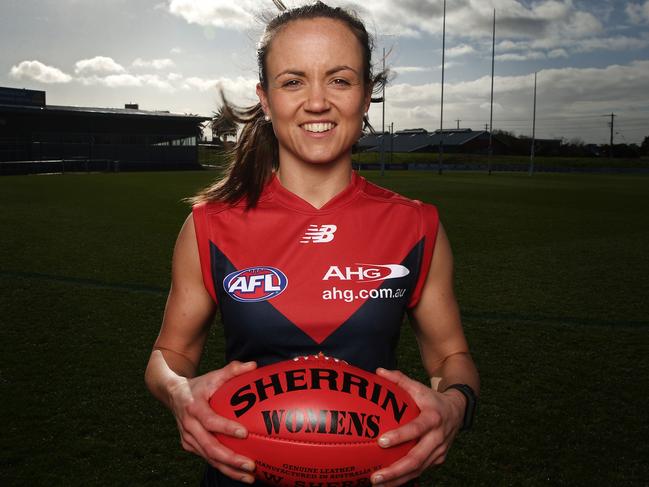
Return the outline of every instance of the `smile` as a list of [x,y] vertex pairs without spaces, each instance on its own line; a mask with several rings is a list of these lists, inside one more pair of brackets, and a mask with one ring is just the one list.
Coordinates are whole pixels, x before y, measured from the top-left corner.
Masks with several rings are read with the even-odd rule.
[[304,130],[315,133],[320,133],[328,131],[334,128],[336,124],[329,122],[322,123],[308,123],[301,125]]

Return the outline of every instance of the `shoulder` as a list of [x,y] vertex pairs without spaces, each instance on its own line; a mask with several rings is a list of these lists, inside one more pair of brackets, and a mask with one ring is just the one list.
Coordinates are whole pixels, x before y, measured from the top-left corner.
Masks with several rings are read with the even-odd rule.
[[216,200],[218,201],[204,201],[196,203],[192,206],[192,214],[195,219],[200,217],[218,213],[243,206],[243,202],[239,203],[233,205],[233,204]]
[[429,203],[425,203],[419,200],[406,197],[396,192],[365,180],[364,181],[363,193],[365,198],[372,200],[379,204],[386,204],[412,208],[418,214],[425,219],[429,219],[438,220],[438,215],[437,207],[433,204]]

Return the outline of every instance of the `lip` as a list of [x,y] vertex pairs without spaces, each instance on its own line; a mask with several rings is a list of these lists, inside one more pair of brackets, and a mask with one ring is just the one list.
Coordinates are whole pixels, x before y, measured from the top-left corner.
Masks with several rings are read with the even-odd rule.
[[[325,137],[329,135],[337,128],[338,124],[332,120],[322,119],[317,120],[309,120],[299,124],[299,126],[305,134],[311,137],[317,138],[321,138]],[[312,132],[305,129],[305,126],[311,124],[331,124],[334,126],[330,129],[322,132]]]

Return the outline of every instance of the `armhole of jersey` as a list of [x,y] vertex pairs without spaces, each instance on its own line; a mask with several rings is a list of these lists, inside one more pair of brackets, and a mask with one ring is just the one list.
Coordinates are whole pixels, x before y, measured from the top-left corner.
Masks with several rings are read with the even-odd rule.
[[431,266],[437,234],[439,226],[439,215],[436,207],[428,204],[422,204],[421,209],[421,219],[422,237],[424,240],[423,254],[421,258],[421,263],[417,282],[408,304],[408,308],[412,308],[416,306],[419,300]]
[[196,204],[192,207],[192,211],[200,262],[201,270],[204,286],[216,304],[218,303],[212,278],[211,267],[211,262],[209,246],[209,230],[206,207],[206,202]]

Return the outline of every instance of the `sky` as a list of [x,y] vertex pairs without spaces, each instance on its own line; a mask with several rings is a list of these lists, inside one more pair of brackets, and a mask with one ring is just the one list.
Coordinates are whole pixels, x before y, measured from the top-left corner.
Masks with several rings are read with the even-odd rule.
[[[620,1],[586,0],[447,0],[444,100],[444,128],[484,129],[490,118],[491,62],[493,14],[496,10],[496,30],[493,128],[529,136],[532,132],[534,76],[537,72],[537,138],[558,138],[589,143],[609,143],[611,114],[614,114],[614,143],[640,143],[649,133],[649,0]],[[123,107],[125,103],[138,103],[141,109],[212,115],[220,103],[217,87],[222,87],[230,100],[243,106],[255,103],[256,66],[255,46],[263,29],[262,15],[277,11],[270,0],[0,0],[0,86],[47,91],[47,104],[101,107]],[[364,20],[375,41],[374,63],[381,70],[384,48],[388,54],[385,61],[392,74],[386,93],[386,127],[394,122],[394,129],[421,128],[432,130],[440,128],[443,8],[442,0],[412,0],[332,1],[328,4],[353,8]],[[376,130],[382,129],[381,105],[373,104],[369,117]],[[303,1],[284,0],[288,6],[301,5]]]

